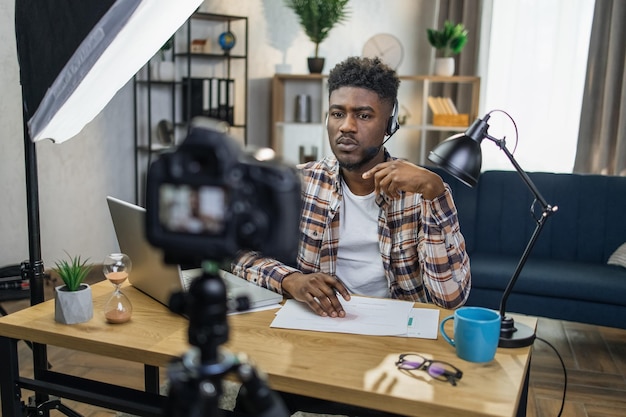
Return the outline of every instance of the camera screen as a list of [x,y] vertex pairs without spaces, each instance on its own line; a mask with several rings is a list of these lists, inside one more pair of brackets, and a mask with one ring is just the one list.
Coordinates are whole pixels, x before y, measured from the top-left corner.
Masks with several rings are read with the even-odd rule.
[[159,191],[159,220],[162,227],[167,231],[177,233],[218,235],[224,233],[227,202],[227,196],[224,188],[217,186],[205,186],[194,187],[187,185],[179,185],[163,183]]

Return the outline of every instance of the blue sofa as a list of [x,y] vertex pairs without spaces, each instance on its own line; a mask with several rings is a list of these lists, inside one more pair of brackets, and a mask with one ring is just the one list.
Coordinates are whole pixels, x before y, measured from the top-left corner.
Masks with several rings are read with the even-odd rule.
[[[548,218],[532,252],[507,302],[506,311],[571,321],[621,328],[626,328],[626,267],[608,265],[607,261],[613,252],[626,241],[626,177],[552,173],[529,173],[530,177],[549,204],[558,206],[558,211]],[[438,168],[431,168],[451,186],[469,255],[472,274],[472,287],[467,304],[499,309],[500,300],[536,225],[530,213],[533,196],[516,171],[488,171],[481,174],[477,186],[470,188]]]

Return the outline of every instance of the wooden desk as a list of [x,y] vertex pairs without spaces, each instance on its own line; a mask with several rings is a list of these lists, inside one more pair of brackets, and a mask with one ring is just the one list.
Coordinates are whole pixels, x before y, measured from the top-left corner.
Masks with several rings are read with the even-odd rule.
[[[271,387],[278,390],[338,401],[408,416],[515,416],[525,386],[530,359],[530,348],[499,349],[493,362],[485,364],[475,364],[459,359],[452,348],[441,337],[437,340],[391,337],[382,337],[276,329],[269,328],[275,310],[229,316],[231,336],[225,347],[234,352],[245,352],[260,370],[267,374]],[[164,366],[187,351],[187,320],[169,312],[167,308],[131,287],[123,289],[133,304],[133,318],[128,324],[107,325],[102,312],[104,304],[113,290],[107,281],[92,286],[94,298],[94,318],[86,323],[68,326],[54,322],[54,301],[49,301],[0,318],[0,359],[3,370],[1,378],[3,416],[19,415],[19,389],[15,383],[18,374],[16,348],[17,340],[22,339],[146,364],[148,368]],[[49,370],[31,380],[19,379],[22,388],[46,389],[48,393],[97,405],[147,415],[157,415],[165,398],[158,396],[156,387],[147,387],[147,392],[130,392],[132,400],[148,403],[144,408],[126,401],[127,389],[88,383],[72,378],[60,381],[78,391],[92,388],[98,394],[92,397],[84,392],[61,392],[59,387],[46,387]],[[412,377],[397,370],[394,363],[400,353],[415,352],[456,365],[465,373],[457,386],[433,380],[424,372],[413,372]],[[532,327],[536,327],[536,319],[528,317],[515,318]],[[440,320],[452,312],[441,309]],[[107,401],[123,399],[117,403]]]

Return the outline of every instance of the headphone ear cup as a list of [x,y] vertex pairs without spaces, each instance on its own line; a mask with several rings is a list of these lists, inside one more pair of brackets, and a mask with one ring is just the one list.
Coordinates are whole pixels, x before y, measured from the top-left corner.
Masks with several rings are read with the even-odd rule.
[[391,116],[389,117],[386,129],[386,135],[389,136],[393,135],[399,128],[400,127],[398,119],[398,103],[397,98],[394,103],[394,105]]

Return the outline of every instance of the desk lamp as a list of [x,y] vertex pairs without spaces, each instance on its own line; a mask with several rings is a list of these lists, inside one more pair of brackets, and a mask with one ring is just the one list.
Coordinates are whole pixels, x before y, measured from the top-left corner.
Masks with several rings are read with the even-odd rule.
[[[534,341],[536,336],[534,329],[519,323],[515,323],[513,318],[506,316],[506,303],[517,280],[525,264],[548,217],[557,211],[559,207],[548,204],[530,178],[517,162],[506,146],[505,138],[501,139],[494,138],[488,134],[489,124],[487,123],[492,112],[499,111],[507,115],[514,125],[517,144],[517,128],[513,119],[509,114],[501,110],[492,110],[483,119],[479,118],[463,133],[452,136],[441,143],[429,153],[429,160],[442,168],[465,184],[471,187],[475,186],[481,171],[482,156],[480,144],[485,138],[493,142],[503,151],[532,193],[535,198],[531,206],[531,214],[536,223],[535,229],[503,294],[500,304],[501,328],[499,343],[499,347],[512,348],[530,346]],[[536,209],[536,203],[540,204],[541,212]]]

